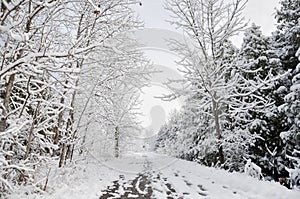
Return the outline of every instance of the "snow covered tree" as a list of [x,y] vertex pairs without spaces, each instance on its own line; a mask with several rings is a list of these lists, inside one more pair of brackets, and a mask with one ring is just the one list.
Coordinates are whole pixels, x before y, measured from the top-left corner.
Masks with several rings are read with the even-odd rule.
[[[75,103],[76,110],[75,112],[76,124],[79,134],[82,138],[82,148],[85,150],[95,151],[96,146],[83,147],[96,139],[108,142],[112,145],[109,149],[105,149],[111,151],[110,155],[113,155],[118,158],[124,148],[125,140],[133,134],[139,126],[137,119],[139,101],[138,99],[141,88],[147,85],[151,72],[151,68],[147,60],[137,48],[138,44],[125,34],[120,34],[105,44],[105,48],[94,51],[83,67],[79,83],[82,87],[79,89]],[[100,129],[98,132],[91,132],[87,133],[88,129],[96,128]]]
[[280,2],[281,6],[276,15],[278,23],[277,30],[274,34],[275,42],[275,47],[277,47],[277,52],[280,58],[283,70],[289,71],[290,75],[282,81],[282,86],[278,90],[282,97],[283,101],[279,108],[279,109],[285,116],[287,120],[285,122],[287,128],[282,131],[281,136],[285,145],[284,152],[288,160],[285,165],[287,168],[296,169],[300,167],[296,160],[299,159],[299,152],[300,144],[299,133],[300,129],[299,120],[300,111],[299,100],[299,58],[300,38],[299,31],[300,33],[300,2],[297,0],[282,0]]
[[300,28],[299,21],[300,13],[299,15],[300,6],[300,2],[297,0],[281,0],[280,2],[281,6],[279,10],[277,10],[276,17],[278,23],[277,27],[277,31],[275,33],[275,39],[276,45],[278,49],[278,54],[281,60],[284,69],[288,70],[289,69],[295,70],[296,66],[297,66],[298,60],[296,56],[296,53],[298,49],[300,44],[299,30]]
[[[167,8],[172,14],[173,19],[171,23],[178,28],[182,28],[184,32],[191,42],[187,43],[181,43],[177,41],[173,42],[174,50],[179,54],[183,55],[182,61],[179,64],[185,68],[185,77],[187,82],[191,85],[189,93],[199,93],[199,103],[202,107],[202,114],[210,116],[207,128],[207,133],[215,136],[215,145],[218,146],[217,158],[219,163],[222,164],[225,162],[222,142],[223,138],[223,126],[225,119],[224,112],[226,104],[224,100],[224,96],[228,96],[227,89],[230,84],[226,82],[225,74],[229,73],[227,68],[220,64],[218,55],[219,49],[229,38],[245,27],[243,20],[240,16],[246,1],[238,0],[226,5],[223,1],[211,0],[200,1],[194,0],[186,0],[182,1],[174,0],[170,0],[167,4]],[[177,93],[178,96],[183,93]]]
[[250,127],[249,125],[249,130],[253,135],[257,135],[255,142],[250,148],[251,157],[253,161],[261,167],[264,174],[274,179],[278,180],[277,172],[285,168],[282,161],[283,153],[282,155],[283,145],[280,137],[280,133],[283,128],[282,124],[283,116],[278,110],[278,107],[282,101],[280,96],[277,95],[277,90],[280,86],[280,81],[284,76],[280,66],[280,61],[276,55],[275,51],[271,44],[270,45],[271,39],[263,36],[259,26],[253,25],[246,31],[240,52],[240,56],[242,61],[241,66],[241,73],[243,77],[253,85],[260,85],[267,80],[267,84],[260,87],[252,94],[246,97],[248,102],[253,100],[252,96],[259,97],[265,101],[263,109],[253,108],[248,111],[248,119],[253,121]]
[[195,136],[196,126],[193,122],[196,117],[193,117],[193,113],[184,110],[179,112],[175,111],[171,114],[169,121],[164,125],[160,129],[156,139],[156,151],[180,158],[181,158],[193,161],[198,157],[194,153],[195,149],[194,138]]
[[[187,134],[195,138],[186,149],[185,153],[191,148],[195,149],[195,158],[197,156],[209,165],[218,165],[231,170],[244,170],[243,157],[249,158],[250,146],[255,147],[254,142],[263,141],[259,144],[260,157],[273,155],[268,153],[275,148],[273,140],[280,144],[279,131],[269,134],[277,129],[272,125],[277,125],[280,118],[277,109],[280,99],[275,91],[278,87],[278,79],[284,78],[286,73],[280,69],[279,60],[270,44],[270,40],[262,35],[258,28],[254,25],[247,31],[242,49],[239,53],[228,40],[232,36],[244,28],[243,20],[240,16],[245,3],[244,1],[234,1],[226,5],[223,1],[212,0],[202,1],[174,1],[168,1],[167,8],[174,15],[171,23],[182,29],[188,38],[184,44],[177,41],[171,42],[175,51],[184,57],[178,64],[182,66],[186,88],[182,90],[174,89],[171,80],[169,87],[174,90],[174,96],[166,96],[166,99],[171,99],[179,95],[187,95],[191,101],[187,102],[193,113],[188,113],[190,116],[194,114],[198,120],[198,124],[192,124],[195,128]],[[210,146],[211,152],[206,151],[203,146]],[[272,162],[268,166],[273,167]],[[264,138],[260,135],[264,134]]]
[[[52,155],[57,146],[53,145],[53,130],[56,124],[55,118],[57,111],[65,105],[58,103],[57,98],[61,94],[59,90],[51,86],[56,81],[53,77],[55,73],[69,73],[70,69],[65,61],[67,57],[62,51],[66,43],[57,35],[62,35],[62,32],[54,27],[59,24],[54,18],[64,13],[63,11],[64,2],[42,1],[1,1],[1,25],[0,32],[1,48],[0,52],[1,68],[0,74],[1,94],[0,100],[1,106],[0,139],[0,143],[4,159],[4,163],[0,171],[0,178],[5,180],[1,187],[1,192],[11,191],[13,186],[31,182],[33,178],[32,171],[43,159],[44,155]],[[56,46],[59,42],[61,46]]]
[[[107,1],[101,3],[101,5],[93,1],[82,1],[71,4],[71,15],[68,11],[65,17],[68,28],[72,27],[71,43],[72,45],[68,50],[68,58],[76,60],[75,68],[82,71],[84,63],[91,58],[90,54],[101,51],[106,48],[106,42],[111,42],[110,38],[113,38],[122,33],[133,30],[135,28],[139,27],[139,22],[135,19],[134,12],[129,6],[130,5],[139,2],[134,0],[125,2],[121,2],[119,0]],[[66,157],[71,159],[74,151],[74,145],[79,133],[77,127],[79,122],[75,120],[75,105],[77,90],[74,90],[70,95],[70,101],[67,102],[70,108],[65,114],[67,122],[66,123],[65,129],[70,138],[67,143],[62,141],[61,158],[61,163]],[[77,87],[79,87],[79,79],[72,83]]]
[[289,129],[286,131],[281,133],[281,137],[286,145],[285,151],[287,158],[291,161],[291,165],[286,165],[290,173],[290,177],[292,181],[292,186],[296,186],[300,187],[300,152],[299,154],[300,149],[300,46],[295,56],[299,57],[299,61],[298,64],[293,72],[292,79],[292,84],[289,89],[288,94],[284,97],[285,102],[280,108],[284,111],[288,119]]
[[[175,90],[175,96],[182,95],[187,95],[194,98],[196,113],[200,122],[202,118],[206,118],[201,125],[203,130],[200,130],[203,136],[194,136],[204,140],[197,142],[199,147],[203,146],[206,141],[211,149],[218,149],[211,152],[212,156],[210,165],[217,165],[234,170],[243,170],[243,165],[235,166],[232,162],[242,164],[241,154],[246,154],[245,151],[252,141],[249,131],[243,130],[247,127],[241,125],[243,121],[241,115],[248,110],[255,106],[256,101],[250,105],[243,102],[241,96],[248,95],[255,90],[254,86],[249,86],[249,82],[242,77],[235,63],[235,55],[236,51],[228,41],[230,37],[236,34],[245,27],[241,13],[245,5],[245,1],[236,1],[226,4],[222,1],[213,0],[201,1],[173,1],[169,1],[167,9],[171,11],[174,19],[171,23],[184,30],[185,35],[189,38],[186,43],[172,42],[175,51],[183,57],[179,64],[185,69],[183,71],[187,87],[184,92]],[[205,157],[206,150],[200,149],[203,157]],[[240,126],[232,126],[233,121],[236,124],[240,123]],[[244,88],[243,92],[239,92],[242,86]],[[251,121],[247,120],[247,125]],[[236,143],[240,143],[238,148]]]
[[59,166],[65,165],[67,159],[72,159],[73,152],[78,138],[78,133],[74,118],[76,93],[79,86],[79,73],[91,53],[100,49],[105,50],[104,44],[109,38],[113,38],[119,33],[130,30],[138,25],[130,5],[138,1],[130,1],[122,2],[118,0],[101,2],[99,6],[96,1],[70,1],[36,0],[14,1],[2,0],[0,6],[0,64],[0,110],[1,114],[0,123],[0,165],[0,193],[5,193],[13,190],[15,186],[33,182],[33,172],[40,164],[44,164],[59,157]]

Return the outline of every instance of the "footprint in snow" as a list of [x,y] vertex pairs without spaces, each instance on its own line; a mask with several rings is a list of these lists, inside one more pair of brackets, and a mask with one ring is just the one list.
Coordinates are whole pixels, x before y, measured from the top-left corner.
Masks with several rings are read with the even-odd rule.
[[191,186],[193,184],[189,182],[190,181],[184,180],[184,182],[185,182],[187,186]]

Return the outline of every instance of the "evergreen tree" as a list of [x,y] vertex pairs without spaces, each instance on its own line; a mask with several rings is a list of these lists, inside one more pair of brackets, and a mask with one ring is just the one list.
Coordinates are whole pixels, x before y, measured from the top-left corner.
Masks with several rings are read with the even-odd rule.
[[280,58],[283,70],[289,71],[290,72],[289,76],[282,81],[282,85],[278,91],[281,95],[283,100],[282,104],[279,106],[279,110],[284,114],[287,119],[286,124],[288,127],[281,132],[281,137],[285,145],[284,152],[287,159],[285,165],[287,168],[291,168],[290,175],[292,182],[299,185],[299,170],[297,175],[295,175],[295,169],[299,168],[298,161],[300,157],[299,151],[300,147],[300,89],[299,83],[300,75],[299,58],[300,38],[300,0],[282,0],[280,3],[281,7],[276,16],[278,23],[277,30],[274,35],[278,54]]
[[[286,145],[285,148],[286,157],[290,160],[290,164],[286,166],[290,168],[289,170],[292,186],[300,186],[300,64],[299,62],[294,71],[293,70],[291,85],[289,89],[288,94],[284,97],[285,103],[281,107],[286,115],[288,119],[289,129],[281,133],[281,136]],[[299,58],[300,62],[300,47],[296,54]]]
[[300,14],[300,0],[281,0],[280,5],[281,3],[281,8],[277,12],[276,16],[278,24],[277,28],[277,32],[275,32],[276,41],[276,45],[278,49],[278,54],[281,60],[283,68],[287,70],[290,69],[295,70],[298,62],[296,55],[296,53],[300,45],[300,34],[299,36],[300,28],[300,24],[299,20]]
[[277,57],[270,43],[272,39],[263,36],[259,26],[253,25],[245,32],[244,40],[240,52],[242,59],[242,66],[241,68],[243,77],[248,81],[258,85],[262,83],[268,78],[268,86],[263,86],[258,89],[245,100],[250,101],[254,100],[252,96],[256,96],[256,98],[261,98],[265,103],[262,109],[255,109],[247,111],[249,119],[254,120],[249,128],[251,134],[256,135],[256,140],[253,146],[250,147],[251,158],[261,167],[264,174],[276,180],[278,177],[278,172],[284,169],[282,158],[283,145],[280,137],[280,133],[282,129],[281,120],[283,119],[282,114],[279,113],[277,106],[281,103],[281,99],[278,95],[276,91],[279,85],[279,76],[282,72],[280,66],[280,61]]

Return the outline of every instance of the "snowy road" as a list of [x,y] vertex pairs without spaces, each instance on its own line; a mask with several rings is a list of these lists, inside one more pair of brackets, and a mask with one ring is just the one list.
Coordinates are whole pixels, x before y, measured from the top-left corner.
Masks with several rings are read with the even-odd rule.
[[[143,171],[137,174],[133,180],[126,180],[124,175],[119,175],[119,179],[115,180],[112,185],[108,186],[106,190],[102,190],[103,193],[100,197],[100,199],[115,198],[142,198],[146,199],[155,198],[169,198],[167,199],[176,198],[210,198],[204,196],[207,196],[206,190],[203,185],[199,185],[195,186],[190,182],[188,181],[184,175],[180,175],[180,171],[174,171],[172,177],[174,176],[176,180],[169,181],[168,176],[163,174],[161,166],[165,166],[166,165],[156,165],[155,169],[153,166],[154,164],[160,162],[153,158],[153,154],[151,155],[152,159],[149,160],[149,154],[143,154],[140,159],[134,159],[134,163],[137,165],[143,165]],[[181,184],[178,191],[173,186],[173,184]],[[184,184],[185,186],[186,192],[180,192]],[[163,162],[163,164],[167,163],[167,167],[170,162]],[[172,159],[171,162],[175,162]],[[157,156],[158,157],[164,159],[164,158]]]
[[135,153],[114,162],[107,163],[107,166],[113,168],[117,171],[121,172],[118,178],[101,190],[100,199],[113,198],[148,198],[169,199],[174,198],[191,199],[212,198],[219,199],[223,198],[234,199],[260,199],[264,198],[268,199],[285,198],[299,198],[300,192],[292,192],[283,187],[278,184],[267,182],[262,182],[242,174],[235,173],[231,174],[224,171],[205,167],[195,163],[180,160],[173,158],[152,153]]
[[[122,199],[131,198],[148,199],[146,198],[163,199],[203,199],[201,198],[210,199],[300,199],[300,191],[293,191],[289,190],[275,182],[263,182],[240,173],[229,173],[223,170],[205,167],[195,163],[153,153],[130,153],[118,159],[111,160],[92,157],[77,163],[73,168],[57,169],[51,172],[48,184],[47,192],[42,195],[34,196],[26,196],[27,199],[75,199],[98,199],[117,198]],[[23,199],[25,198],[16,192],[16,195],[12,195],[11,199]]]

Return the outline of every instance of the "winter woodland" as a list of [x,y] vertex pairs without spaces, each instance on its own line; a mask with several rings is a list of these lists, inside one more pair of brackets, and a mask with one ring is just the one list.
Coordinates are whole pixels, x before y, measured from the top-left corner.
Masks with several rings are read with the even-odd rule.
[[[33,192],[42,194],[47,188],[45,181],[52,169],[48,166],[67,168],[75,164],[76,160],[97,152],[94,148],[102,148],[101,154],[117,158],[131,146],[132,136],[136,136],[143,130],[138,120],[141,89],[149,84],[153,69],[150,62],[140,49],[140,45],[130,37],[130,33],[144,26],[131,6],[143,4],[136,0],[1,0],[0,11],[0,198],[5,198],[21,187],[31,185]],[[261,180],[279,182],[292,189],[300,188],[300,0],[280,0],[280,7],[276,10],[277,30],[267,37],[263,35],[258,24],[247,24],[243,17],[243,10],[246,5],[246,0],[234,0],[230,3],[220,0],[168,0],[165,6],[172,18],[170,22],[174,27],[182,30],[189,42],[169,41],[173,51],[180,55],[180,60],[177,64],[182,68],[183,79],[167,81],[167,87],[174,93],[160,97],[167,101],[180,96],[185,96],[185,102],[179,111],[174,111],[166,124],[161,127],[155,139],[155,152],[164,154],[233,172],[245,172]],[[242,46],[238,48],[231,43],[230,38],[242,32],[244,33]],[[184,85],[184,89],[176,89],[172,84],[180,82]]]

